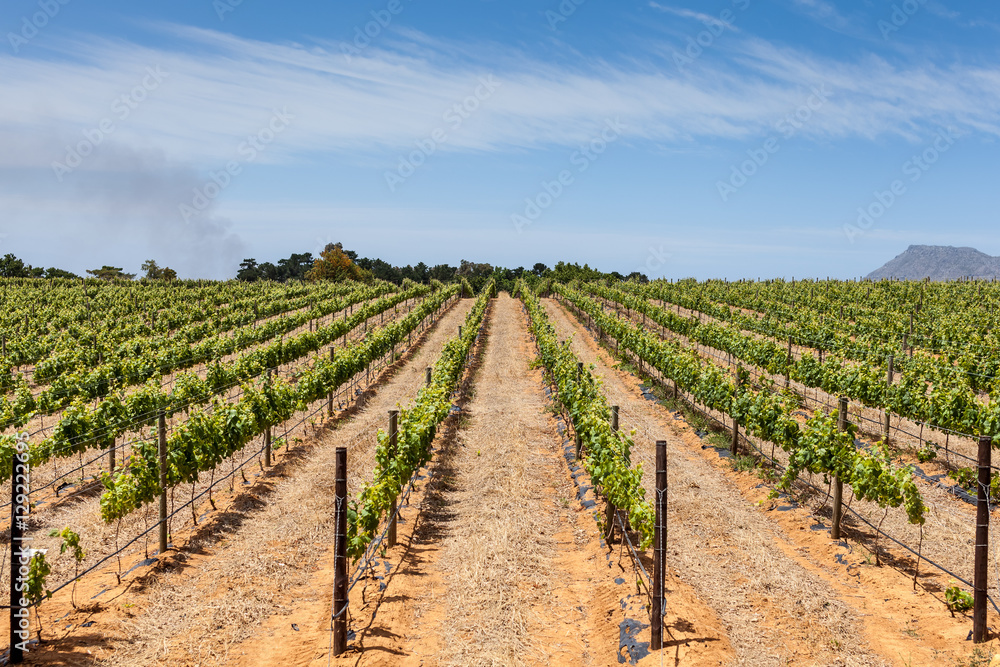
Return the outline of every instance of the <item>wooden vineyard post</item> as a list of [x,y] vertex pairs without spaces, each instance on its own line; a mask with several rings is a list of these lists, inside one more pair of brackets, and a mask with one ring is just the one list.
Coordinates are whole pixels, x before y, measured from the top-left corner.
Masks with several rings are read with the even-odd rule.
[[786,359],[785,382],[785,386],[786,388],[790,386],[790,368],[792,361],[792,337],[790,334],[788,338],[788,343]]
[[[575,457],[578,461],[581,457],[582,451],[582,439],[578,430],[578,425],[575,423],[573,424],[575,436]],[[578,384],[582,382],[583,367],[584,367],[583,362],[577,362],[577,376],[576,380]]]
[[[889,393],[892,387],[894,371],[894,359],[893,355],[888,355],[887,374],[887,390],[886,395],[888,404]],[[884,411],[883,438],[886,444],[889,444],[890,430],[890,414],[887,406]]]
[[158,418],[158,446],[160,491],[159,500],[159,552],[161,556],[168,548],[167,501],[167,466],[166,433],[165,412],[160,410]]
[[[396,409],[389,411],[389,454],[390,460],[394,460],[397,454],[398,436],[398,415],[399,413]],[[387,535],[387,539],[388,547],[394,547],[397,542],[397,521],[396,517],[397,507],[397,501],[394,496],[389,511],[389,521]]]
[[[334,413],[333,406],[334,392],[332,388],[328,393],[328,415],[331,419]],[[329,351],[330,361],[333,362],[335,354],[335,349],[332,345]]]
[[[605,514],[605,538],[608,544],[613,543],[616,530],[616,522],[618,510],[611,502],[609,498],[606,503]],[[611,421],[610,423],[612,431],[617,433],[619,430],[619,406],[614,404],[611,408]]]
[[[114,438],[109,449],[109,472],[113,472],[115,467],[116,462],[115,460],[116,456],[116,452],[117,438]],[[123,442],[124,444],[124,437]]]
[[[833,482],[833,501],[832,516],[831,539],[840,539],[843,508],[842,504],[843,500],[843,482],[839,477],[835,476]],[[838,430],[842,432],[847,431],[847,425],[848,401],[847,397],[840,397],[838,409]]]
[[[738,455],[739,449],[739,434],[740,422],[736,417],[732,417],[732,428],[730,452],[734,457]],[[744,376],[744,370],[741,365],[736,365],[736,383],[737,391],[743,390]]]
[[332,619],[333,641],[333,655],[340,655],[347,650],[347,623],[348,591],[347,558],[347,447],[337,447],[335,463],[335,518],[334,599]]
[[426,385],[430,387],[432,380],[432,367],[427,367],[426,370]]
[[[264,436],[264,467],[271,467],[271,440],[272,434],[271,427],[269,426],[265,429]],[[271,370],[267,370],[267,381],[268,389],[270,386]]]
[[666,441],[656,441],[656,483],[654,549],[654,567],[652,576],[651,637],[651,650],[659,650],[663,648],[663,622],[665,607],[664,593],[666,569],[665,565],[666,555],[667,477],[667,462]]
[[739,435],[740,421],[734,418],[733,420],[731,438],[731,445],[730,449],[731,453],[734,457],[738,454],[739,446]]
[[988,553],[990,511],[989,504],[991,465],[991,437],[985,436],[979,438],[978,459],[978,476],[977,515],[975,549],[974,576],[973,641],[978,644],[987,641],[988,563]]

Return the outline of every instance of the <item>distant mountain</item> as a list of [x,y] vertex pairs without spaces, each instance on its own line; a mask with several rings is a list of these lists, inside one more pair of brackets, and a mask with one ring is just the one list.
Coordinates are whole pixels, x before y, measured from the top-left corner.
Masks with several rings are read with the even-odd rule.
[[908,280],[921,280],[928,278],[934,281],[944,281],[970,277],[975,278],[1000,278],[1000,257],[994,257],[968,247],[912,245],[905,251],[866,277],[873,280],[892,278]]

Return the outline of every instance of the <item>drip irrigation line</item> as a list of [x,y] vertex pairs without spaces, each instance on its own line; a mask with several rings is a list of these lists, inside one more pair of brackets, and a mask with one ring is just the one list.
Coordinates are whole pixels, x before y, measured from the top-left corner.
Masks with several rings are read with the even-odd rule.
[[[831,352],[854,351],[862,351],[862,354],[842,355],[848,358],[860,361],[866,361],[870,354],[870,349],[862,346],[839,345],[835,347],[826,346],[823,342],[799,333],[788,334],[788,329],[756,331],[748,330],[764,338],[775,340],[780,336],[791,335],[795,338],[793,342],[802,347],[810,347],[817,350],[826,350]],[[744,331],[737,323],[730,320],[721,319],[702,310],[683,306],[688,312],[703,314],[721,326],[725,325],[729,330]],[[943,372],[968,375],[993,380],[999,376],[977,373],[952,366],[947,368],[939,368]],[[921,349],[936,352],[948,352],[947,348],[932,348],[921,346]],[[913,333],[913,338],[933,338]],[[974,357],[975,360],[980,361],[990,359],[987,357]],[[896,342],[887,336],[883,341],[889,343]],[[981,349],[992,349],[988,346],[975,346]],[[802,345],[802,342],[811,343],[811,346]],[[666,312],[670,312],[663,308],[659,307]],[[791,319],[787,322],[794,323]]]
[[[262,444],[260,448],[251,454],[240,464],[212,483],[201,492],[178,507],[166,517],[167,523],[181,511],[191,506],[220,484],[232,477],[253,461],[258,460],[266,448],[267,444]],[[158,519],[152,526],[148,528],[115,551],[102,557],[99,561],[68,581],[61,584],[51,591],[50,596],[84,577],[111,559],[117,557],[140,539],[159,527],[160,523]],[[320,406],[304,416],[294,425],[285,429],[285,447],[288,448],[287,435],[303,424],[307,420],[326,409],[327,398],[321,398],[316,401]],[[413,478],[410,487],[412,488]]]
[[[249,455],[244,462],[236,466],[229,472],[216,480],[195,496],[178,507],[165,518],[168,522],[181,511],[189,507],[217,487],[221,483],[234,476],[236,472],[241,470],[247,465],[257,460],[262,455],[267,445],[262,443],[261,447]],[[74,580],[78,580],[112,558],[116,557],[124,552],[129,547],[140,539],[159,527],[160,523],[158,519],[154,524],[114,552],[105,556],[91,567],[81,573],[75,578],[61,584],[50,592],[53,594],[72,584]],[[286,434],[293,431],[303,424],[308,419],[325,409],[324,399],[319,399],[320,406],[312,412],[304,416],[294,425],[286,429]],[[199,475],[210,471],[200,471]]]
[[[33,494],[44,490],[54,485],[75,472],[81,471],[88,466],[101,459],[110,451],[117,451],[132,446],[146,442],[155,441],[155,437],[140,439],[122,443],[106,450],[102,450],[101,454],[74,468],[60,475],[49,482],[37,488],[31,490]],[[0,510],[11,506],[11,502],[7,501],[0,505]],[[123,467],[126,465],[123,460]]]
[[[260,373],[232,382],[217,390],[195,395],[188,403],[180,406],[169,406],[168,411],[174,414],[188,410],[194,406],[204,404],[210,399],[236,387],[260,378],[271,370],[280,375],[280,366],[264,368]],[[157,410],[139,414],[137,419],[112,425],[105,430],[94,435],[91,440],[99,439],[107,436],[114,432],[116,435],[133,429],[123,428],[131,425],[146,426],[146,420],[154,418],[161,410]],[[306,363],[301,361],[307,357],[318,359],[321,354],[319,350],[315,350],[283,364]],[[43,428],[30,433],[29,438],[54,429],[58,426],[59,420],[55,425]],[[71,444],[52,453],[58,453],[70,449],[76,445]],[[351,331],[355,331],[357,327]]]
[[[959,576],[947,568],[919,553],[901,541],[879,529],[851,507],[845,508],[864,523],[873,529],[877,535],[883,536],[932,566],[945,574],[954,578],[971,587],[973,585],[967,580]],[[773,465],[777,470],[784,470],[785,467],[765,453],[759,445],[744,434],[740,434],[741,439],[747,443],[759,454]],[[696,405],[696,401],[689,398],[688,402],[705,417],[716,423],[726,427],[718,419]],[[823,491],[809,482],[800,478],[795,480],[819,492]],[[989,601],[996,611],[1000,614],[1000,609],[992,596],[988,596]]]
[[[372,319],[377,315],[382,314],[388,311],[389,307],[374,314],[363,322],[357,325],[344,334],[347,335],[356,332],[358,328],[362,326]],[[318,349],[307,353],[299,357],[284,362],[280,365],[294,364],[318,351]],[[238,358],[228,363],[227,365],[235,365],[245,358],[254,353],[252,352],[245,352],[251,346],[247,346],[247,348],[243,348],[244,352]],[[263,373],[260,374],[249,376],[245,379],[228,385],[230,387],[240,384],[244,381],[258,377]],[[31,433],[32,436],[39,434],[52,429],[56,426],[39,429]],[[166,382],[161,381],[160,386],[161,389],[172,382],[176,383],[177,379],[176,377],[174,380]],[[203,394],[198,396],[211,396],[222,392],[216,392],[212,394]],[[133,384],[128,387],[140,387],[143,385],[137,384]],[[68,406],[62,406],[60,409],[64,411]],[[46,414],[54,414],[59,410],[56,410]],[[270,340],[277,336],[273,336],[266,340]],[[13,425],[11,424],[7,424],[4,428]],[[92,397],[99,400],[102,397]],[[413,308],[412,308],[406,312],[412,312]],[[209,365],[206,362],[206,371]],[[110,393],[104,396],[105,400]],[[88,402],[93,399],[87,398]],[[274,369],[265,369],[269,371]],[[415,303],[413,307],[417,307]],[[323,344],[321,348],[327,344]],[[57,425],[59,420],[57,418]]]
[[[113,375],[101,380],[97,380],[90,384],[81,383],[52,394],[53,399],[79,395],[80,394],[72,390],[77,387],[87,388],[100,386],[105,381],[129,381],[124,387],[137,386],[146,381],[130,375]],[[203,362],[206,366],[215,359],[202,355],[165,362],[158,366],[153,374],[145,379],[152,379],[157,372],[162,376]],[[264,344],[276,338],[287,334],[305,326],[304,322],[291,327],[287,327],[259,340],[252,341],[245,345],[236,347],[230,354],[246,350],[256,345]],[[212,338],[222,338],[231,333],[246,328],[246,323],[189,342],[199,344]],[[316,319],[322,320],[331,315],[335,316],[347,308],[332,310],[318,317],[310,318],[306,322]],[[280,318],[283,314],[293,312],[299,308],[279,313],[273,316],[268,319]],[[31,396],[36,399],[47,392],[43,389]],[[108,365],[112,362],[106,362],[102,364],[87,368],[94,370],[98,369],[103,365]],[[49,382],[59,378],[63,373],[73,369],[67,369],[54,376]],[[129,353],[118,357],[117,361],[122,361],[133,354]],[[161,389],[172,381],[161,381]],[[101,396],[92,396],[88,399],[98,398]],[[361,303],[361,301],[355,301],[351,304]]]

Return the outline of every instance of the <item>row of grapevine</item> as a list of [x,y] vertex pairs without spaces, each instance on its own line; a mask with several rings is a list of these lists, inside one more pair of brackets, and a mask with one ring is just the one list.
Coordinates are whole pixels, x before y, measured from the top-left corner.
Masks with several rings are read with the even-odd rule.
[[430,447],[439,425],[451,412],[452,396],[460,381],[470,354],[484,324],[488,306],[495,293],[495,287],[492,282],[484,287],[471,311],[467,315],[460,335],[453,338],[446,343],[433,369],[431,384],[420,389],[411,407],[399,411],[395,451],[390,446],[390,435],[380,430],[377,437],[376,463],[371,482],[367,483],[350,506],[347,515],[347,555],[354,559],[359,559],[374,539],[379,526],[385,518],[408,480],[429,460],[431,453]]
[[833,395],[842,395],[873,408],[888,410],[903,417],[927,424],[931,428],[946,429],[969,434],[995,435],[1000,432],[1000,401],[980,402],[970,387],[956,380],[956,374],[941,371],[938,364],[922,353],[899,363],[900,381],[887,385],[884,367],[851,362],[836,354],[826,354],[822,361],[808,352],[800,358],[788,357],[785,348],[777,341],[747,334],[736,327],[679,316],[640,297],[591,283],[585,288],[594,294],[640,312],[670,331],[726,353],[775,375],[785,375],[807,386],[821,389]]
[[[231,332],[225,331],[193,344],[170,340],[157,347],[149,346],[145,350],[135,349],[121,356],[116,355],[95,368],[73,372],[62,372],[41,392],[35,398],[36,411],[41,414],[49,414],[64,407],[77,396],[87,399],[101,398],[116,390],[141,383],[152,378],[158,379],[165,374],[223,357],[281,336],[302,326],[310,321],[392,292],[385,283],[374,287],[357,289],[342,298],[331,299],[290,317],[273,319],[258,327],[246,327]],[[27,381],[22,376],[14,391],[27,389]],[[0,397],[0,414],[6,414],[6,397]],[[0,427],[11,425],[0,423]]]
[[778,391],[766,381],[756,389],[740,378],[733,378],[710,361],[673,341],[665,341],[615,314],[605,313],[599,303],[584,294],[565,285],[556,285],[553,290],[586,315],[607,335],[617,340],[620,346],[689,393],[694,401],[715,411],[726,414],[744,426],[748,434],[781,447],[789,455],[790,463],[781,480],[781,487],[788,489],[801,471],[834,476],[852,488],[856,497],[874,502],[883,508],[904,506],[910,523],[924,524],[926,508],[909,468],[896,466],[886,450],[880,446],[870,450],[855,448],[852,430],[840,431],[836,428],[837,414],[828,415],[818,412],[801,425],[791,413],[798,407],[796,397]]
[[[383,312],[408,299],[425,295],[431,288],[427,286],[417,286],[405,292],[389,295],[356,309],[351,317],[337,320],[312,332],[304,332],[285,341],[278,341],[242,356],[227,364],[216,363],[209,368],[206,379],[190,372],[179,374],[172,390],[166,391],[154,380],[127,395],[113,394],[92,407],[78,399],[67,408],[49,436],[31,446],[31,463],[36,466],[54,457],[66,457],[91,449],[106,449],[113,446],[117,437],[153,424],[161,410],[171,415],[208,402],[215,395],[242,382],[262,375],[266,370],[299,358],[337,340],[373,316]],[[439,292],[418,307],[417,313],[431,307],[431,312],[456,293],[457,287],[453,286]],[[0,440],[0,478],[6,478],[4,462],[10,459],[13,435]],[[18,419],[26,421],[30,418],[33,406],[27,400]],[[412,323],[412,314],[403,322]]]
[[[124,340],[116,345],[108,345],[106,340],[98,340],[96,345],[76,344],[66,349],[56,350],[44,359],[36,363],[32,372],[33,383],[41,384],[55,380],[63,374],[92,368],[101,364],[114,365],[135,357],[162,357],[164,365],[202,354],[209,358],[230,353],[212,348],[219,345],[219,336],[245,334],[249,329],[242,328],[261,318],[297,313],[286,319],[301,323],[330,314],[338,304],[355,302],[359,295],[374,293],[381,295],[395,289],[390,283],[378,283],[374,291],[360,286],[345,292],[342,288],[332,292],[312,292],[295,299],[283,299],[261,304],[247,301],[235,304],[243,310],[220,315],[162,334],[138,335]],[[126,367],[117,369],[117,376],[127,376],[130,370]],[[86,384],[88,379],[84,376],[81,380]]]
[[[883,295],[871,304],[866,313],[859,313],[855,302],[810,296],[810,292],[844,292],[862,298],[857,287],[847,290],[854,283],[825,283],[823,288],[800,283],[795,290],[780,282],[723,284],[717,280],[701,285],[686,280],[675,284],[658,281],[649,285],[623,284],[623,288],[644,297],[660,299],[732,323],[740,328],[784,341],[790,337],[796,344],[836,353],[843,357],[880,366],[889,355],[894,355],[899,368],[918,363],[940,381],[971,392],[1000,390],[1000,355],[996,352],[1000,343],[990,323],[994,319],[993,309],[978,310],[987,304],[1000,305],[997,299],[974,304],[953,302],[952,298],[962,301],[961,284],[952,284],[933,301],[923,301],[923,291],[918,302],[903,301],[910,314],[905,314],[894,300],[907,297]],[[914,359],[905,358],[908,348]],[[961,319],[954,316],[955,312],[963,312]],[[911,322],[914,330],[906,331]],[[783,288],[775,294],[774,287]]]
[[302,307],[315,300],[341,296],[354,289],[347,285],[295,285],[223,283],[191,286],[180,285],[158,286],[62,281],[2,279],[0,283],[0,336],[6,353],[2,362],[4,366],[18,366],[37,362],[59,352],[81,348],[88,350],[92,361],[133,339],[159,334],[166,335],[189,326],[210,321],[217,330],[224,319],[232,318],[235,326],[248,323],[255,317],[265,317],[283,312],[288,301]]
[[[363,340],[344,348],[337,348],[332,357],[322,353],[316,356],[310,368],[293,383],[266,377],[244,387],[242,397],[233,404],[217,399],[207,408],[193,412],[183,424],[173,430],[167,442],[167,488],[196,481],[200,473],[212,470],[229,456],[240,450],[266,429],[288,420],[293,414],[338,388],[374,361],[389,353],[427,318],[457,293],[458,287],[453,285],[425,300],[404,318],[369,332]],[[105,521],[112,522],[152,501],[160,495],[158,450],[153,443],[143,443],[135,451],[129,466],[117,473],[103,475],[105,491],[101,498],[101,513]]]
[[654,509],[645,496],[642,480],[643,473],[642,464],[631,465],[632,437],[626,432],[613,430],[611,426],[611,409],[600,389],[600,383],[587,368],[582,375],[578,370],[578,361],[568,342],[559,343],[538,298],[523,282],[519,282],[517,288],[530,320],[530,329],[535,338],[539,358],[556,389],[556,398],[569,414],[571,424],[583,443],[582,451],[585,456],[585,467],[595,487],[599,489],[613,506],[628,515],[630,525],[640,534],[641,548],[645,549],[652,543],[655,523]]

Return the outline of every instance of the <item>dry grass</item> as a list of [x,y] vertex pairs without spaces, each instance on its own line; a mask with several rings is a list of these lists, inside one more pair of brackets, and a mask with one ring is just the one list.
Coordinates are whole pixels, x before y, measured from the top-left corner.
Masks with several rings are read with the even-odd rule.
[[[129,644],[121,644],[108,662],[117,665],[147,665],[159,660],[170,663],[188,659],[199,664],[220,664],[231,647],[252,635],[266,618],[282,611],[295,602],[285,599],[283,592],[306,582],[333,541],[333,474],[336,447],[347,442],[374,442],[367,436],[383,425],[388,410],[415,394],[424,379],[424,368],[433,362],[472,304],[465,300],[445,315],[409,361],[367,401],[364,409],[337,429],[321,431],[310,455],[287,480],[278,481],[266,504],[245,516],[236,515],[230,529],[217,530],[191,545],[192,552],[206,551],[211,555],[189,574],[164,578],[150,609],[134,621]],[[370,468],[360,468],[358,458],[349,458],[349,478],[359,480],[371,474]],[[169,657],[163,653],[164,642],[168,642]]]
[[[886,663],[871,651],[860,635],[860,623],[851,610],[841,602],[827,584],[785,555],[778,545],[787,542],[780,528],[746,502],[739,491],[701,457],[687,457],[678,431],[663,408],[637,396],[601,358],[592,340],[555,302],[547,301],[545,306],[561,338],[574,335],[573,348],[582,361],[597,363],[597,374],[604,379],[606,394],[621,406],[621,428],[637,429],[633,463],[642,462],[646,471],[654,469],[654,447],[656,438],[668,440],[670,493],[670,527],[669,564],[713,608],[725,624],[740,665],[782,665],[788,658],[800,663],[803,653],[815,659],[815,664],[842,665],[881,665]],[[653,475],[643,475],[648,498],[653,496]]]
[[[218,489],[215,496],[225,508],[198,529],[165,569],[144,576],[140,586],[133,588],[135,608],[127,611],[125,620],[116,630],[121,636],[107,639],[111,654],[105,653],[101,661],[116,665],[144,665],[166,663],[218,664],[231,647],[252,634],[263,620],[289,605],[282,591],[306,580],[332,542],[333,500],[332,492],[335,448],[354,439],[359,454],[375,437],[367,437],[385,422],[387,411],[415,394],[424,381],[424,368],[432,363],[471,305],[467,300],[452,308],[408,355],[376,380],[384,384],[366,393],[367,407],[331,428],[316,430],[311,438],[288,454],[248,491],[242,491],[238,472],[235,498]],[[50,523],[71,525],[89,539],[100,536],[101,543],[87,542],[88,562],[98,554],[114,550],[113,530],[100,522],[95,497],[46,516]],[[350,458],[350,477],[356,481],[370,475],[370,469],[359,469],[363,457]],[[121,534],[137,532],[143,525],[141,512],[127,518]],[[141,541],[135,554],[122,558],[126,569],[143,556]],[[186,499],[187,490],[177,492],[178,504]],[[175,523],[190,526],[190,514],[184,522],[179,516]],[[256,464],[247,470],[247,478],[257,471]],[[63,572],[54,569],[53,581]]]
[[508,295],[501,295],[497,300],[487,353],[478,375],[476,396],[469,407],[471,418],[459,437],[449,462],[454,471],[452,491],[444,496],[455,519],[448,525],[438,569],[449,574],[442,633],[446,648],[440,659],[444,665],[520,665],[544,662],[545,648],[531,632],[532,626],[544,620],[537,591],[548,590],[552,567],[553,537],[558,528],[558,516],[546,502],[545,489],[552,485],[552,461],[539,451],[540,443],[555,441],[535,377],[528,368],[530,353],[517,304]]
[[[48,579],[50,588],[73,577],[73,563],[69,556],[58,556],[60,539],[48,537],[49,531],[69,526],[81,535],[83,547],[88,556],[83,568],[116,551],[156,522],[155,503],[123,519],[120,525],[106,525],[100,517],[99,498],[104,489],[98,481],[93,481],[71,494],[65,492],[57,498],[52,488],[32,495],[32,502],[45,501],[32,512],[31,531],[35,548],[48,548],[52,572]],[[243,470],[247,480],[261,480],[261,467],[252,459],[260,459],[261,438],[256,438],[217,470],[220,478],[235,467],[249,461]],[[115,569],[124,572],[156,550],[156,535],[154,531],[127,550],[114,563]],[[74,458],[53,461],[32,470],[33,487],[45,484],[60,468],[64,470],[73,465]],[[241,493],[243,476],[238,472],[235,477],[212,492],[215,500],[231,499]],[[170,534],[193,528],[194,522],[191,512],[185,511],[170,520]],[[171,497],[168,514],[191,498],[192,488],[188,486],[175,489]],[[202,473],[193,493],[197,495],[209,487],[215,479],[211,473]],[[296,360],[277,368],[278,375],[289,374],[304,361]],[[0,565],[0,587],[9,586],[9,571],[4,560]],[[78,474],[95,475],[106,463],[105,457]],[[306,436],[310,430],[307,423],[288,434],[288,440]],[[237,400],[243,391],[239,386],[224,393],[228,401]],[[168,420],[168,429],[185,421],[186,415],[179,414]],[[209,509],[208,497],[203,497],[197,510],[199,516]],[[365,331],[359,326],[348,337],[353,340],[363,337]],[[9,529],[1,532],[4,548],[9,548]],[[106,585],[113,586],[118,582],[113,574],[104,577]],[[5,487],[9,498],[9,481],[0,486],[0,498]],[[321,401],[309,407],[310,412],[320,406]],[[275,429],[275,437],[284,434],[283,430]],[[377,314],[370,322],[379,322]],[[362,371],[359,381],[366,379]],[[399,311],[409,311],[401,306]],[[93,456],[93,451],[84,455]]]
[[[927,522],[924,526],[921,554],[967,580],[972,581],[974,555],[972,537],[975,515],[975,507],[956,498],[943,489],[917,480],[927,508]],[[891,509],[885,519],[881,529],[916,550],[920,542],[920,528],[909,523],[903,509]],[[915,558],[885,538],[880,538],[877,546],[881,559],[912,575]],[[871,551],[876,548],[875,531],[849,514],[844,519],[848,537]],[[867,521],[878,527],[885,511],[874,503],[852,500],[853,495],[848,488],[844,500]],[[792,388],[805,398],[809,410],[831,405],[837,400],[824,392],[808,388],[793,381]],[[820,495],[800,484],[801,501],[811,503],[820,515],[829,517],[831,512],[825,493]],[[1000,550],[994,549],[992,558],[989,589],[994,599],[1000,599]],[[863,415],[866,429],[879,420],[880,411],[854,404],[850,409],[852,421],[858,422]],[[969,440],[953,437],[949,439],[951,450],[975,457],[977,444]],[[914,451],[919,445],[918,439],[893,430],[893,446]],[[695,347],[706,354],[718,352],[661,329],[663,333]],[[924,439],[934,441],[943,446],[946,437],[942,434],[924,428]],[[908,431],[919,432],[919,426],[909,421],[893,416],[893,427],[900,424]],[[991,526],[991,544],[998,544],[1000,531],[996,511]],[[828,486],[818,477],[806,476],[808,482],[825,490]],[[923,562],[919,568],[922,575],[941,572]],[[774,455],[783,466],[789,457],[777,447]],[[924,584],[931,592],[940,593],[941,587],[931,580]],[[725,420],[725,416],[709,410],[714,419]],[[953,457],[951,461],[960,465],[969,464]],[[781,377],[771,376],[772,380],[780,382]],[[936,467],[936,463],[923,468]],[[945,459],[942,452],[938,459]]]

